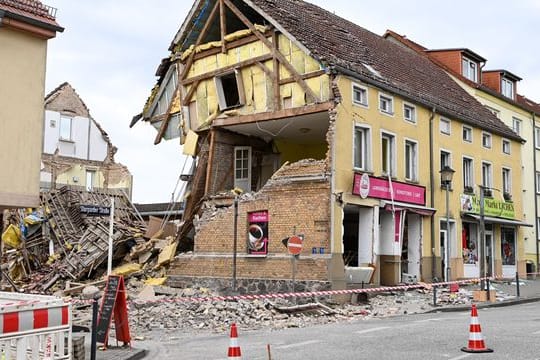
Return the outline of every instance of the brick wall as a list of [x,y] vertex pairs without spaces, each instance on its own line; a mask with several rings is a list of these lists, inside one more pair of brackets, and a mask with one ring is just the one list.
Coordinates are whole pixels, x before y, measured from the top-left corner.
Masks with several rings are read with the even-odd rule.
[[461,53],[458,49],[454,51],[444,51],[428,52],[429,57],[433,58],[433,59],[437,60],[445,65],[450,69],[456,73],[462,74],[462,70]]
[[499,72],[483,72],[482,75],[482,84],[499,93],[501,92],[500,83],[501,81]]

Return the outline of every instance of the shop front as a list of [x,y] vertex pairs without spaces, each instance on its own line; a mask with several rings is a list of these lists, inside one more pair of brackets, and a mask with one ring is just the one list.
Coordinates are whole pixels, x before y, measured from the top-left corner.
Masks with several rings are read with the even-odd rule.
[[432,216],[436,209],[425,207],[425,187],[395,181],[385,178],[374,177],[367,174],[355,173],[352,194],[366,200],[366,204],[349,204],[345,207],[344,226],[344,257],[347,266],[370,266],[375,267],[379,282],[384,285],[393,285],[403,282],[407,283],[419,281],[421,277],[421,266],[422,242],[424,230],[424,218]]
[[461,194],[462,230],[461,243],[463,262],[463,278],[475,278],[480,277],[480,264],[482,224],[484,228],[485,250],[485,268],[487,276],[506,277],[514,277],[518,270],[520,241],[519,236],[521,226],[533,226],[515,218],[513,203],[490,198],[484,199],[484,207],[480,210],[480,199],[473,195]]

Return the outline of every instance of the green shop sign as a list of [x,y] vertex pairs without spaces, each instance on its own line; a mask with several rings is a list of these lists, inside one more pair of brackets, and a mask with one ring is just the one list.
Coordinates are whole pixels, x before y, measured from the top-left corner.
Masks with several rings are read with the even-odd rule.
[[[491,198],[484,198],[484,215],[487,216],[499,217],[513,219],[515,218],[514,205],[512,202],[507,202]],[[461,211],[467,213],[480,214],[480,198],[475,195],[461,194]]]

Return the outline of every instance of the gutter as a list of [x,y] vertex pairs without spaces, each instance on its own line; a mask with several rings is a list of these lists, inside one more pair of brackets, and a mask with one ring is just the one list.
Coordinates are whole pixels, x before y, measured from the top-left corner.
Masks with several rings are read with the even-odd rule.
[[540,253],[539,255],[540,247],[539,241],[538,234],[539,236],[538,211],[538,195],[536,192],[539,186],[536,175],[538,170],[537,167],[537,141],[540,141],[540,139],[536,139],[536,116],[534,112],[532,113],[533,127],[533,151],[534,173],[534,193],[535,199],[534,203],[535,215],[535,233],[536,255],[536,268],[534,272],[538,272],[538,269],[540,265]]
[[[433,121],[436,113],[436,109],[432,108],[430,115],[429,122],[429,142],[430,154],[429,158],[430,180],[430,207],[434,208],[434,188],[435,184],[434,175],[433,143]],[[436,276],[435,268],[436,270],[435,245],[435,221],[434,216],[430,216],[430,225],[431,239],[430,243],[431,253],[431,266],[432,282]]]
[[35,26],[48,30],[58,32],[63,32],[64,28],[58,25],[54,25],[47,23],[31,18],[5,10],[0,10],[0,20],[6,17],[26,23]]

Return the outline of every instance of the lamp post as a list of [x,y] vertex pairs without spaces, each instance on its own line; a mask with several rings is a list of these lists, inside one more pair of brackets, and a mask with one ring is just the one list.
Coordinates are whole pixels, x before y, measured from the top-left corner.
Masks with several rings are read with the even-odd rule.
[[455,172],[450,166],[446,165],[440,170],[441,180],[441,184],[445,184],[446,196],[446,237],[445,262],[445,281],[450,281],[451,277],[450,258],[450,231],[449,208],[449,192],[454,172]]
[[487,275],[486,273],[485,254],[485,231],[484,206],[485,206],[484,202],[484,198],[485,194],[484,191],[489,188],[482,186],[484,185],[479,185],[480,191],[480,214],[479,212],[480,218],[480,244],[479,249],[480,265],[480,269],[479,269],[481,281],[480,282],[480,287],[482,291],[485,289],[485,279]]

